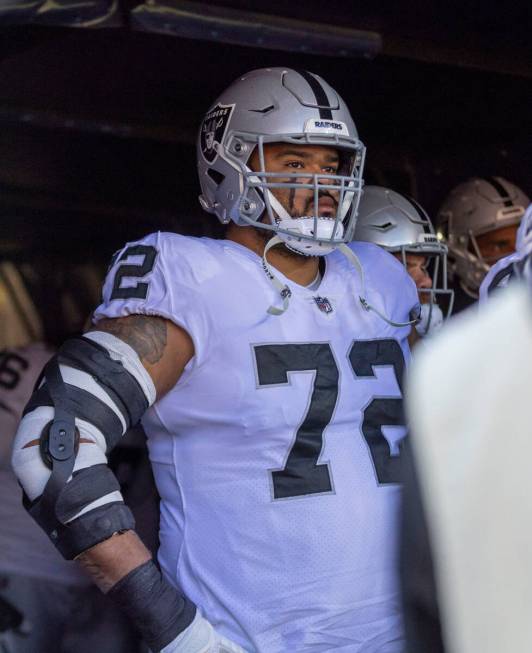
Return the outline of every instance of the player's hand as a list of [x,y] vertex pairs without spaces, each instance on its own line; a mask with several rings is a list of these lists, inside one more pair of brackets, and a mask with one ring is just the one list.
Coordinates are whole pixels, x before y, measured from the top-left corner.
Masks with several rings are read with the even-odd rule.
[[219,634],[207,620],[203,618],[198,610],[193,621],[187,629],[181,633],[160,652],[162,653],[247,653],[242,647]]

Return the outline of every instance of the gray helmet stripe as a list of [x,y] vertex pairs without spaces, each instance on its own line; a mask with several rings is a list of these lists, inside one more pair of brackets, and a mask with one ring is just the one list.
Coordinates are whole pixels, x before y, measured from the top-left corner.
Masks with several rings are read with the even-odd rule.
[[416,209],[421,216],[425,218],[429,221],[428,215],[424,208],[411,196],[409,195],[403,195]]
[[498,193],[502,198],[507,198],[503,200],[506,207],[512,207],[513,205],[508,193],[504,187],[496,178],[492,177],[480,177],[485,181],[491,185]]
[[331,108],[327,95],[324,89],[317,78],[311,73],[307,71],[300,70],[296,71],[305,79],[310,86],[316,98],[316,103],[320,106],[319,111],[320,118],[331,120],[333,119]]
[[429,224],[432,224],[428,215],[424,208],[411,196],[407,195],[403,195],[414,207],[422,218],[426,219],[427,223],[424,227],[425,233],[431,233],[430,231]]

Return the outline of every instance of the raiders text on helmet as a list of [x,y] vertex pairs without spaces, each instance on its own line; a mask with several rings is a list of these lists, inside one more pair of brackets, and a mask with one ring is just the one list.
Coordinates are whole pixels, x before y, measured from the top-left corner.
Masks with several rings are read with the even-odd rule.
[[[232,220],[239,225],[253,225],[272,231],[293,249],[308,255],[326,254],[340,244],[351,241],[363,182],[362,177],[365,149],[358,137],[355,125],[344,102],[324,80],[312,73],[283,68],[254,70],[235,81],[215,102],[206,115],[200,128],[197,149],[198,168],[201,188],[200,203],[204,209],[216,215],[223,224]],[[278,174],[268,173],[264,167],[264,144],[281,142],[302,145],[324,145],[338,149],[342,160],[337,174],[285,173],[281,182]],[[314,209],[311,215],[293,219],[272,192],[272,188],[312,189],[314,196]],[[317,209],[319,193],[331,190],[333,184],[339,196],[336,217],[319,217]],[[253,171],[247,166],[254,148],[258,148],[261,170]],[[266,211],[268,219],[260,221]]]

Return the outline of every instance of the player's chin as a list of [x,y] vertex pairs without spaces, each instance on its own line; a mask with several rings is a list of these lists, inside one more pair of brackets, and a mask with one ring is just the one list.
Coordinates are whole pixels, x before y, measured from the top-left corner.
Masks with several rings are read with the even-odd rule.
[[284,257],[293,259],[298,260],[306,260],[309,258],[308,255],[303,254],[292,248],[288,245],[284,243],[278,243],[271,248],[270,251],[276,251]]

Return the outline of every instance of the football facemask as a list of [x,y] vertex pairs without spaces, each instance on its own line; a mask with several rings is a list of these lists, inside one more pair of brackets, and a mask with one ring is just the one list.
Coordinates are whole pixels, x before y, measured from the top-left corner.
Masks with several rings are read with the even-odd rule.
[[[296,252],[311,256],[327,254],[340,244],[349,242],[353,234],[357,208],[363,184],[362,175],[365,152],[348,109],[343,101],[323,79],[308,72],[279,68],[255,70],[240,78],[221,95],[206,115],[198,141],[198,166],[202,191],[200,202],[204,209],[215,214],[224,224],[232,220],[240,226],[252,226],[270,231]],[[333,147],[341,156],[342,164],[337,174],[282,173],[268,171],[265,166],[264,147],[270,143],[287,143],[300,146],[308,145]],[[304,216],[291,215],[279,197],[289,192],[300,193],[307,190],[311,199]],[[326,192],[335,199],[335,214],[325,216],[319,207],[320,199]],[[258,156],[258,170],[251,170],[249,162],[254,150]]]

